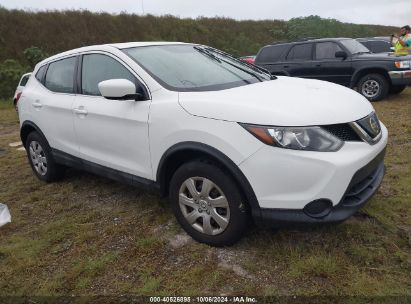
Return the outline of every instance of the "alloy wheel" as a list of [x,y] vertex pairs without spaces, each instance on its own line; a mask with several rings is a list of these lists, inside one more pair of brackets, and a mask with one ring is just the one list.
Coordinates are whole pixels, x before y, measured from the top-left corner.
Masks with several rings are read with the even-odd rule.
[[373,98],[377,96],[381,90],[380,85],[377,81],[373,79],[368,79],[370,80],[367,80],[363,83],[361,91],[364,96],[368,98]]

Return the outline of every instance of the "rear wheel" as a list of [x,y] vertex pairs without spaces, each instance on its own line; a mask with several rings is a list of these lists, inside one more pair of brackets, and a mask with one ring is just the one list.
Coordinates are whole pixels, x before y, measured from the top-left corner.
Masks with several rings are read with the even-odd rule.
[[368,74],[360,79],[357,86],[358,92],[368,99],[370,101],[379,101],[383,99],[388,95],[389,89],[389,83],[387,79],[383,75],[379,74]]
[[56,163],[51,152],[51,150],[46,140],[37,132],[33,131],[28,135],[25,146],[27,153],[28,158],[33,171],[37,177],[41,180],[48,182],[59,180],[64,174],[64,167]]
[[405,90],[406,86],[407,85],[392,85],[389,90],[389,93],[392,94],[399,94],[403,91]]
[[228,246],[233,244],[241,238],[245,231],[248,218],[245,204],[239,190],[230,176],[226,174],[218,167],[212,164],[199,161],[193,161],[182,166],[176,171],[171,180],[169,193],[173,210],[178,221],[185,231],[197,241],[214,246]]

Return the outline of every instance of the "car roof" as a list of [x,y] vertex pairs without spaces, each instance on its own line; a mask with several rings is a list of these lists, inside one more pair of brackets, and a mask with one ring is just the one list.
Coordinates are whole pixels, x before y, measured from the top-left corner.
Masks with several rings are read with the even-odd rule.
[[91,51],[112,51],[113,48],[118,49],[124,49],[136,47],[154,46],[167,45],[193,45],[195,44],[180,42],[167,42],[161,41],[155,42],[152,41],[148,42],[132,42],[118,43],[104,44],[88,46],[83,47],[74,49],[57,54],[47,58],[38,64],[43,66],[43,64],[57,59],[84,52]]

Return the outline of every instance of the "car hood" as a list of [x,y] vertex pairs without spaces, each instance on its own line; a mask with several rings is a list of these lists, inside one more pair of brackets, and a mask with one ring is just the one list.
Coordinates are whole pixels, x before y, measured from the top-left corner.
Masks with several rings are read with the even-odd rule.
[[192,115],[215,119],[262,125],[296,126],[321,125],[343,123],[354,121],[366,116],[374,110],[371,104],[361,95],[350,89],[324,81],[285,77],[278,77],[278,79],[219,91],[205,92],[179,92],[179,103],[186,111]]
[[357,59],[358,60],[385,60],[394,61],[407,60],[411,60],[411,55],[402,55],[400,56],[395,54],[391,52],[387,53],[373,53],[359,54],[353,55],[353,60]]

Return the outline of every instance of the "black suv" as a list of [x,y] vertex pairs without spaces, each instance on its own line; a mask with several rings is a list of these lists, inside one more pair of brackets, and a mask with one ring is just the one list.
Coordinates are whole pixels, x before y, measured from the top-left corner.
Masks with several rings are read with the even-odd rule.
[[373,54],[366,47],[356,40],[347,38],[331,38],[329,39],[318,39],[287,43],[281,43],[265,46],[257,54],[255,64],[264,68],[274,75],[282,75],[316,79],[328,81],[343,85],[351,88],[355,88],[370,101],[378,101],[390,94],[397,94],[403,91],[407,85],[411,83],[411,56],[397,56],[387,53]]

